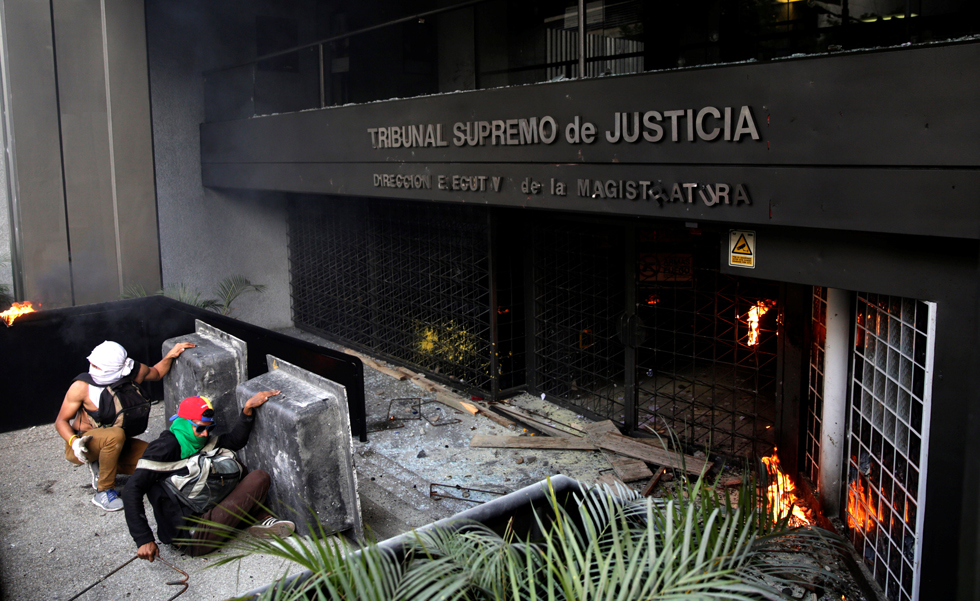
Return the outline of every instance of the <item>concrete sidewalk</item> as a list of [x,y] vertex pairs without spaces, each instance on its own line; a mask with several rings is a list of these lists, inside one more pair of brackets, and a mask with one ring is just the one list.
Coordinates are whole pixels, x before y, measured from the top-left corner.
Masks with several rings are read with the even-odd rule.
[[[63,442],[53,424],[0,434],[0,575],[0,598],[21,601],[52,599],[66,601],[134,556],[137,548],[129,535],[123,512],[106,512],[93,505],[89,470],[74,466],[63,458]],[[382,540],[472,507],[478,501],[493,498],[476,493],[464,500],[430,498],[429,485],[434,483],[507,493],[559,473],[590,483],[611,465],[598,452],[468,448],[473,434],[519,435],[480,416],[459,414],[439,404],[426,403],[422,412],[439,426],[417,418],[401,422],[404,427],[369,433],[369,443],[355,442],[353,451],[365,529],[376,540]],[[182,601],[219,601],[269,583],[287,572],[299,572],[299,567],[274,557],[254,556],[235,564],[208,570],[221,553],[193,559],[161,544],[162,557],[190,575],[188,590],[178,598]],[[168,599],[181,589],[164,583],[183,578],[164,564],[137,560],[86,593],[81,599]],[[386,419],[390,400],[400,398],[433,399],[434,395],[365,367],[365,388],[369,428],[393,425]],[[513,401],[527,408],[549,413],[565,423],[585,424],[584,419],[525,394]],[[166,427],[162,402],[154,406],[148,431],[139,438],[150,441]],[[324,340],[294,330],[287,333],[326,345]],[[458,497],[472,494],[464,490],[442,489]],[[152,510],[147,503],[147,515],[154,527]],[[125,476],[117,480],[117,491],[124,486]]]
[[[63,441],[51,425],[0,434],[0,459],[4,476],[0,482],[0,565],[3,600],[31,601],[43,599],[67,600],[134,556],[137,548],[128,532],[123,511],[107,512],[92,504],[93,491],[88,468],[74,466],[63,458]],[[161,545],[161,557],[190,575],[188,588],[180,600],[214,600],[223,599],[272,581],[288,570],[295,572],[299,569],[276,558],[255,556],[234,565],[206,570],[221,553],[195,558],[180,554],[167,545]],[[181,588],[164,584],[184,577],[162,563],[137,560],[85,594],[79,599],[168,599]],[[150,430],[139,438],[149,440],[156,437],[163,428],[163,406],[161,402],[153,408]],[[152,510],[147,503],[147,516],[155,529]],[[116,488],[121,490],[125,478],[119,477]]]

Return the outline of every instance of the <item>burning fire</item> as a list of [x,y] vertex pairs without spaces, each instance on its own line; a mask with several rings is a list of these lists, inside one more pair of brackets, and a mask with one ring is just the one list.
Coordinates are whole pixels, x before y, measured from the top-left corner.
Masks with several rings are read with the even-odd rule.
[[799,499],[795,493],[795,486],[786,474],[782,473],[775,447],[772,456],[763,457],[762,461],[766,466],[772,482],[766,491],[770,506],[777,517],[783,516],[790,512],[797,523],[801,525],[810,525],[812,521],[799,504]]
[[856,480],[852,481],[848,488],[848,501],[847,514],[848,526],[852,529],[859,528],[864,532],[870,531],[874,526],[875,522],[878,518],[875,510],[870,488],[865,488],[862,483],[860,476]]
[[10,327],[16,318],[24,314],[30,313],[35,311],[31,302],[27,301],[22,303],[14,302],[10,308],[4,312],[0,312],[0,316],[8,327]]
[[775,305],[775,301],[760,300],[750,309],[746,315],[746,320],[749,327],[747,346],[756,346],[759,342],[759,326],[760,318],[768,312],[771,307]]

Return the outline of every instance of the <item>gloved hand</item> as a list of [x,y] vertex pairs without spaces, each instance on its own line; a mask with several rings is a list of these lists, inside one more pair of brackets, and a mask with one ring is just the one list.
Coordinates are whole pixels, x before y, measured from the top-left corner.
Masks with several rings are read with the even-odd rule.
[[85,436],[83,437],[79,437],[72,441],[71,447],[77,459],[83,463],[88,463],[89,461],[86,456],[88,451],[87,444],[92,438],[92,436]]

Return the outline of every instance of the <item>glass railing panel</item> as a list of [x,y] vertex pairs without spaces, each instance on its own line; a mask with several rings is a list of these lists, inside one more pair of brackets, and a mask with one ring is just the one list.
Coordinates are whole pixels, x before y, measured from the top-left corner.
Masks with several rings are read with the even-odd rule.
[[254,101],[256,115],[264,115],[288,112],[293,112],[320,107],[320,70],[319,47],[314,46],[260,61],[255,66]]

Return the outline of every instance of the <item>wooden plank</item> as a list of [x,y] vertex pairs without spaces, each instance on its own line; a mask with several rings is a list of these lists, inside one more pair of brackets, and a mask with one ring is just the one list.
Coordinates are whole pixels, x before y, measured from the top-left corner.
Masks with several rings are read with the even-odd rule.
[[[608,451],[603,450],[604,455],[610,463],[619,478],[625,482],[629,482],[651,478],[653,474],[644,462],[634,458],[618,456]],[[597,438],[605,433],[614,433],[619,434],[619,428],[610,420],[586,424],[583,428],[590,439],[595,443]]]
[[596,436],[608,432],[620,433],[618,427],[610,420],[604,420],[606,421],[596,422],[584,425],[583,428],[587,435],[592,435]]
[[635,439],[617,433],[607,432],[596,439],[597,444],[600,448],[638,459],[652,464],[679,469],[684,469],[687,473],[699,475],[706,465],[706,461],[692,456],[674,453],[652,445],[646,444]]
[[461,396],[451,392],[437,391],[436,397],[441,403],[443,398],[444,400],[457,403],[464,407],[464,410],[472,414],[476,414],[479,408],[476,404]]
[[632,439],[655,448],[665,450],[669,452],[674,452],[669,445],[669,441],[667,439],[651,438],[645,438],[637,437]]
[[413,371],[401,366],[396,368],[397,371],[401,372],[410,378],[415,378],[419,375]]
[[627,457],[617,456],[604,450],[604,454],[608,453],[607,458],[612,466],[618,478],[625,482],[630,482],[647,479],[653,476],[653,474],[645,462],[637,459]]
[[641,492],[642,496],[646,497],[650,496],[662,477],[666,472],[666,468],[658,467],[656,472]]
[[428,379],[424,374],[417,373],[405,367],[398,367],[397,370],[407,376],[413,384],[421,388],[430,392],[442,392],[448,394],[456,394],[451,390],[443,385]]
[[455,394],[440,392],[436,392],[436,399],[437,401],[458,411],[468,413],[472,415],[480,415],[504,427],[511,428],[517,427],[512,420],[492,412],[480,405],[471,401],[467,401]]
[[458,411],[472,414],[476,413],[463,405],[460,398],[455,395],[450,395],[443,393],[436,393],[436,401]]
[[537,418],[516,407],[496,405],[496,409],[540,431],[544,434],[551,436],[576,436],[575,434],[553,427],[541,420],[541,418]]
[[517,426],[515,422],[488,409],[479,406],[478,410],[478,414],[491,420],[500,425],[514,430]]
[[402,373],[375,362],[372,368],[378,371],[396,379],[396,380],[403,381],[408,377]]
[[[480,409],[476,406],[470,403],[463,401],[459,401],[459,404],[463,407],[465,411],[469,412],[471,415],[475,415],[480,412]],[[437,393],[437,395],[443,394],[445,393]]]
[[390,376],[400,381],[403,381],[409,377],[401,372],[382,365],[371,358],[350,349],[341,349],[344,353],[352,355],[360,359],[364,365]]
[[495,436],[487,435],[474,435],[470,443],[470,447],[487,448],[511,448],[553,450],[596,450],[596,446],[587,440],[578,438],[564,437]]
[[[742,482],[742,477],[725,477],[718,480],[717,488],[724,488],[737,487],[741,486]],[[712,484],[710,481],[708,484]]]
[[416,378],[410,378],[409,381],[415,386],[428,392],[437,392],[436,387],[432,385],[432,383],[424,379]]
[[603,484],[608,486],[615,490],[619,486],[626,488],[628,488],[625,483],[614,475],[607,472],[599,475],[596,479],[596,484]]

